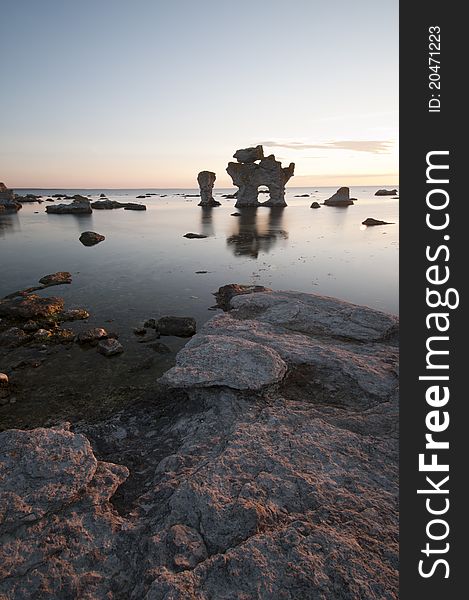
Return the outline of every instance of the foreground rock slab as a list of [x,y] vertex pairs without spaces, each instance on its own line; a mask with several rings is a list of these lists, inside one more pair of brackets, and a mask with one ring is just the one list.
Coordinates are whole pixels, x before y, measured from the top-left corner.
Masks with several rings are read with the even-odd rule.
[[294,600],[328,599],[397,600],[398,596],[398,358],[397,317],[331,298],[293,292],[263,292],[232,295],[226,312],[216,315],[190,340],[163,379],[161,394],[98,423],[77,424],[73,433],[62,427],[25,431],[11,430],[0,434],[0,472],[5,496],[0,501],[0,595],[7,600],[39,597],[168,600],[225,599]]

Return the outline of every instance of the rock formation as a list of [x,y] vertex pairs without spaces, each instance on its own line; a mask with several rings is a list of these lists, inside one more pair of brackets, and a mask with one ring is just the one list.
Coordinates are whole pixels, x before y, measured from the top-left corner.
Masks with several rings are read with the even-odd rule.
[[0,182],[0,211],[17,211],[23,207],[16,199],[14,191],[6,187],[4,183]]
[[329,206],[334,206],[343,207],[353,205],[355,199],[350,198],[350,189],[347,187],[342,187],[337,190],[338,191],[329,198],[324,201],[324,205]]
[[[238,162],[230,162],[226,170],[232,179],[234,184],[238,187],[236,207],[253,206],[286,206],[285,197],[285,185],[294,173],[294,162],[287,167],[282,167],[281,162],[276,160],[274,154],[264,158],[263,147],[259,145],[255,147],[238,150],[233,156]],[[261,204],[258,200],[258,187],[264,184],[269,190],[270,198]]]
[[397,317],[330,298],[295,292],[278,292],[232,285],[219,293],[229,310],[210,319],[177,356],[176,365],[162,378],[160,396],[140,401],[101,422],[28,430],[10,430],[0,433],[0,596],[6,600],[37,598],[134,598],[184,600],[195,598],[321,599],[348,598],[396,600],[398,596],[398,548]]
[[201,200],[198,206],[203,206],[210,207],[219,206],[220,202],[216,201],[213,197],[213,189],[216,178],[216,174],[212,172],[208,171],[202,171],[198,174],[197,179],[200,190],[200,196]]

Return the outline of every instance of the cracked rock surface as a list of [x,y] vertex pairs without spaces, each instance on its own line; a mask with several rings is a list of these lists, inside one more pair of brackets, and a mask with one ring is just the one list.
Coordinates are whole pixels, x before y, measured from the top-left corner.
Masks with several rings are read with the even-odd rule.
[[178,355],[176,366],[162,377],[160,393],[101,422],[30,431],[10,430],[0,434],[1,552],[0,598],[4,599],[42,598],[180,600],[273,600],[394,599],[398,597],[397,430],[397,318],[330,298],[305,294],[269,291],[232,297],[229,311],[212,318]]

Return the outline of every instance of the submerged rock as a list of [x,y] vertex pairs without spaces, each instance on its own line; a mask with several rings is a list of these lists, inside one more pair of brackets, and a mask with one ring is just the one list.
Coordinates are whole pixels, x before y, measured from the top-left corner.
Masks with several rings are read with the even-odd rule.
[[161,335],[166,336],[189,337],[193,336],[196,332],[196,321],[193,317],[166,316],[158,319],[156,323],[156,329]]
[[12,348],[19,346],[30,340],[30,336],[21,329],[17,327],[12,327],[0,332],[0,346],[4,346]]
[[104,240],[105,240],[105,236],[101,234],[91,231],[87,231],[80,234],[79,240],[83,245],[88,246],[93,246],[99,243]]
[[394,224],[392,223],[383,221],[372,218],[366,218],[362,223],[362,225],[370,226],[385,225],[390,224]]
[[339,206],[337,207],[353,205],[355,200],[350,198],[350,189],[347,187],[342,187],[337,190],[338,191],[329,198],[324,201],[324,205],[329,206]]
[[200,196],[201,200],[198,206],[219,206],[221,202],[219,202],[213,198],[213,189],[216,178],[216,174],[212,172],[208,171],[203,171],[198,174],[197,178],[200,189]]

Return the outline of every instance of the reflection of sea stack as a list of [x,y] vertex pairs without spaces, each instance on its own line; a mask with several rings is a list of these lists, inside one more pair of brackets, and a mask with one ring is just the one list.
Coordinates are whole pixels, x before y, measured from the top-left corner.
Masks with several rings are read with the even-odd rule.
[[[282,167],[281,162],[276,160],[274,154],[264,158],[263,147],[259,145],[255,147],[237,150],[233,156],[238,162],[230,162],[226,170],[238,188],[236,207],[275,206],[286,206],[285,197],[285,185],[294,173],[294,162],[287,167]],[[262,185],[267,186],[271,198],[261,204],[258,200],[258,188]]]
[[219,206],[220,202],[216,201],[213,197],[213,189],[216,178],[216,174],[212,172],[208,171],[203,171],[198,174],[197,180],[199,185],[201,201],[200,200],[199,206]]
[[350,199],[350,189],[347,187],[341,187],[331,197],[324,201],[324,205],[329,206],[346,206],[353,205],[355,199]]
[[259,222],[256,208],[249,207],[244,209],[238,214],[240,218],[237,221],[237,231],[227,238],[227,245],[232,248],[235,255],[242,256],[249,256],[252,258],[257,258],[260,252],[269,252],[274,245],[281,239],[288,239],[288,232],[282,228],[283,207],[272,208],[269,213],[267,223],[263,222]]

